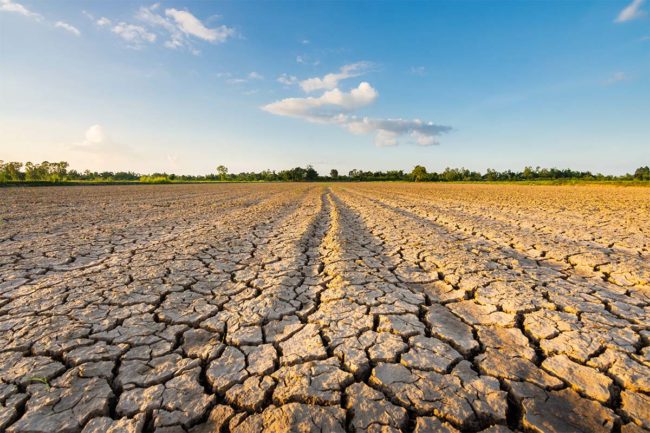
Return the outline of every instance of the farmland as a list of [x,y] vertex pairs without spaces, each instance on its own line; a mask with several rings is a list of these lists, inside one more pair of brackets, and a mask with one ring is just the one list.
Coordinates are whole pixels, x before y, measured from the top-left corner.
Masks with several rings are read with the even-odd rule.
[[633,187],[351,183],[163,185],[14,188],[0,190],[0,428],[10,433],[63,432],[141,432],[180,433],[292,431],[311,432],[610,432],[639,433],[650,428],[650,189]]

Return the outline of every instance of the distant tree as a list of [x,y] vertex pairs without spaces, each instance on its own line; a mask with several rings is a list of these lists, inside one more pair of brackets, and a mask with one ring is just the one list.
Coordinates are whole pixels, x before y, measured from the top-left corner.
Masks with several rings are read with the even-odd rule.
[[644,167],[640,167],[636,169],[634,175],[634,179],[641,180],[650,180],[650,167],[646,166]]
[[416,165],[412,171],[411,174],[412,179],[417,182],[427,180],[428,175],[425,167],[420,165]]
[[334,180],[338,179],[339,175],[338,170],[336,169],[331,169],[330,172],[330,178],[334,179]]
[[527,166],[524,169],[522,174],[524,179],[533,179],[535,174],[535,173],[531,167]]
[[0,160],[0,175],[3,181],[17,181],[22,180],[24,174],[20,171],[23,165],[22,163],[18,162],[8,162],[4,163]]
[[357,169],[353,169],[349,171],[348,176],[352,179],[361,180],[362,174],[363,176],[363,171]]
[[217,168],[217,172],[219,176],[221,181],[227,180],[226,179],[226,177],[228,173],[228,168],[223,165],[219,165]]
[[309,181],[314,181],[318,179],[318,172],[310,165],[309,164],[305,170],[305,179]]

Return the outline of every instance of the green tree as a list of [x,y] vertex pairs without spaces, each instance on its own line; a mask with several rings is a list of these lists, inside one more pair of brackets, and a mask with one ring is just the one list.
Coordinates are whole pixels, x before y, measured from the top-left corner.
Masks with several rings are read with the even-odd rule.
[[640,180],[650,180],[650,167],[646,166],[644,167],[640,167],[636,169],[634,174],[634,178]]
[[217,168],[217,172],[219,176],[221,181],[225,181],[228,173],[228,168],[223,165],[219,165]]
[[412,171],[411,174],[412,179],[417,182],[427,180],[427,175],[428,177],[427,171],[425,167],[420,165],[416,165]]
[[335,180],[338,179],[339,174],[337,169],[331,169],[330,172],[330,178]]
[[309,181],[314,181],[318,179],[318,172],[310,165],[309,164],[305,170],[305,179]]
[[20,171],[23,165],[22,163],[18,162],[8,162],[4,163],[0,160],[0,165],[1,171],[0,175],[4,181],[17,181],[22,180],[24,174]]

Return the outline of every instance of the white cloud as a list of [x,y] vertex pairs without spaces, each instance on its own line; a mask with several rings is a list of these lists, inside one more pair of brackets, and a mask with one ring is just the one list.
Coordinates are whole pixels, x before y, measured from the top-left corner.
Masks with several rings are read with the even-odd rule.
[[111,150],[113,144],[102,126],[98,124],[93,124],[85,131],[84,141],[79,144],[76,144],[71,147],[72,150],[76,150],[94,153],[103,153]]
[[316,66],[320,64],[320,60],[318,59],[311,60],[311,57],[307,55],[297,55],[296,58],[296,63],[300,64]]
[[[396,146],[401,141],[423,146],[437,145],[436,137],[442,134],[451,131],[451,127],[436,124],[418,119],[388,119],[361,117],[349,114],[353,111],[373,103],[378,98],[378,93],[368,82],[363,82],[349,92],[344,92],[336,88],[326,91],[320,97],[287,98],[262,106],[261,109],[276,115],[301,119],[309,122],[316,123],[337,125],[354,134],[374,134],[374,140],[377,146]],[[284,75],[277,80],[283,83],[292,83],[288,76]]]
[[75,27],[65,22],[61,21],[57,21],[55,24],[55,27],[63,29],[77,36],[81,36],[81,32]]
[[342,120],[341,124],[351,132],[357,134],[364,134],[375,133],[375,143],[379,146],[390,146],[397,145],[399,137],[406,137],[406,141],[422,146],[428,146],[437,144],[436,137],[444,133],[451,131],[451,127],[441,125],[437,125],[432,122],[426,122],[419,119],[407,120],[409,119],[376,119],[365,117],[361,118],[351,117],[347,117]]
[[22,4],[13,2],[10,0],[0,0],[0,11],[14,13],[16,13],[39,21],[43,19],[42,15],[33,12],[29,10],[24,6]]
[[139,48],[146,43],[152,43],[156,41],[156,35],[148,31],[148,30],[141,26],[120,22],[111,29],[112,32],[116,34],[129,43],[132,48]]
[[331,117],[335,114],[346,112],[371,104],[377,98],[378,94],[376,90],[367,82],[361,82],[358,87],[353,89],[348,93],[335,89],[327,91],[319,97],[293,98],[288,98],[263,106],[262,109],[273,114],[284,116],[295,117],[314,122],[329,122]]
[[98,145],[107,143],[109,141],[105,132],[102,126],[98,124],[90,126],[87,130],[85,134],[85,138],[84,145]]
[[68,149],[72,151],[82,152],[87,155],[91,155],[98,160],[97,162],[105,164],[109,161],[116,162],[124,162],[131,161],[138,157],[137,152],[129,146],[116,142],[111,138],[102,125],[98,124],[93,124],[85,130],[84,140],[75,144],[70,145]]
[[[0,0],[0,11],[2,12],[15,13],[35,20],[41,22],[46,22],[42,15],[31,11],[21,4],[13,2],[12,0]],[[52,25],[56,28],[60,28],[69,32],[77,36],[81,36],[81,32],[75,27],[70,24],[63,21],[57,21]]]
[[297,77],[292,75],[289,75],[285,73],[282,73],[277,79],[278,82],[285,85],[292,85],[297,83],[298,81]]
[[641,6],[644,4],[645,0],[634,0],[620,12],[615,21],[616,23],[621,23],[640,18],[646,15],[645,11],[641,10]]
[[172,18],[181,30],[186,34],[191,35],[204,40],[217,43],[223,42],[230,37],[234,36],[235,32],[232,28],[222,25],[216,28],[208,28],[203,25],[202,22],[189,12],[171,8],[165,10],[165,15]]
[[101,27],[108,26],[112,24],[112,21],[109,19],[105,17],[100,17],[96,22],[97,25]]
[[196,55],[200,52],[193,46],[191,38],[192,37],[214,43],[221,43],[236,34],[234,29],[223,25],[216,28],[208,28],[197,18],[188,11],[173,9],[166,9],[164,16],[156,12],[159,8],[159,4],[155,4],[149,7],[141,7],[135,17],[147,25],[161,30],[167,33],[169,39],[164,42],[164,46],[171,49],[186,48]]
[[251,80],[263,80],[264,78],[262,75],[254,71],[248,74],[248,78]]
[[372,65],[370,62],[358,62],[353,64],[343,65],[338,73],[330,73],[322,77],[316,77],[307,79],[300,82],[301,88],[306,92],[311,92],[324,89],[333,89],[337,87],[339,82],[340,81],[345,79],[362,75],[368,71]]

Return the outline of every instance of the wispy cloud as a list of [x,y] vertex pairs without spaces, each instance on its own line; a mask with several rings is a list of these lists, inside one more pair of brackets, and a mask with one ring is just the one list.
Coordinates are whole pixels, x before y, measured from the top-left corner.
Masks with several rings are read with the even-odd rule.
[[22,4],[14,2],[11,0],[0,0],[0,12],[12,13],[17,14],[54,27],[55,28],[62,29],[76,36],[82,35],[78,28],[64,21],[60,21],[52,22],[46,19],[40,14],[30,10]]
[[640,18],[646,15],[645,11],[641,10],[642,5],[644,4],[645,0],[634,0],[621,11],[615,20],[616,23],[621,23],[630,21],[636,19]]
[[190,35],[203,40],[216,43],[221,43],[235,35],[235,30],[224,25],[214,28],[208,28],[204,26],[202,22],[189,12],[184,10],[179,10],[171,8],[165,10],[165,15],[172,18],[180,30],[187,35]]
[[605,79],[605,84],[613,84],[619,82],[624,81],[628,79],[628,76],[624,73],[626,72],[619,71],[617,72],[616,72],[606,80]]
[[61,21],[57,21],[55,24],[55,27],[63,29],[77,36],[81,36],[81,32],[75,27],[65,22]]
[[233,74],[228,72],[222,72],[217,74],[217,78],[225,78],[228,84],[240,84],[247,83],[251,81],[257,81],[265,79],[260,73],[253,71],[243,76],[233,76]]
[[160,31],[165,32],[168,38],[164,44],[167,48],[178,48],[185,47],[195,54],[198,54],[198,50],[192,45],[192,38],[214,43],[222,43],[236,34],[233,28],[223,25],[214,28],[210,28],[204,25],[200,20],[187,10],[179,10],[172,8],[166,9],[163,15],[158,12],[159,4],[155,4],[149,7],[141,7],[135,17],[145,24]]
[[150,6],[143,6],[139,8],[134,17],[136,22],[121,21],[113,26],[113,19],[103,16],[96,20],[92,14],[85,11],[82,12],[99,27],[109,29],[127,42],[129,47],[138,49],[158,41],[163,41],[165,48],[176,49],[184,48],[196,55],[201,52],[195,47],[195,41],[203,41],[215,44],[222,43],[236,35],[235,29],[224,25],[209,27],[189,11],[172,8],[161,10],[160,4],[156,3]]
[[310,56],[302,54],[304,55],[297,55],[296,58],[296,63],[304,65],[318,66],[320,64],[320,60],[318,59],[312,59]]
[[295,76],[284,73],[283,73],[275,80],[278,82],[287,86],[295,84],[298,82],[298,78]]
[[325,76],[309,78],[300,82],[300,87],[306,92],[312,92],[318,90],[330,90],[336,88],[341,80],[360,76],[368,72],[372,68],[372,63],[366,61],[345,65],[340,68],[339,72],[326,74]]
[[156,35],[150,32],[142,26],[121,22],[112,27],[111,31],[119,36],[128,43],[131,48],[139,49],[148,43],[154,43],[156,40]]
[[426,69],[424,66],[420,66],[414,67],[416,66],[412,67],[411,66],[410,72],[411,74],[419,76],[425,76],[427,73]]
[[43,16],[37,13],[31,11],[21,4],[20,3],[16,3],[10,0],[0,0],[0,11],[4,12],[15,13],[40,21],[43,19]]

